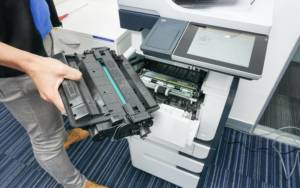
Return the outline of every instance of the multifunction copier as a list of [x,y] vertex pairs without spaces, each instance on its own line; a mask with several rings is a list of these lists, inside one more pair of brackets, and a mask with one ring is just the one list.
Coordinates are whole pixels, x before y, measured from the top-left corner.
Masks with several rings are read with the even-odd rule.
[[132,45],[123,55],[127,59],[142,81],[155,101],[159,105],[159,109],[153,112],[153,125],[147,137],[133,136],[127,137],[129,144],[133,166],[179,186],[188,188],[201,187],[205,176],[215,154],[238,88],[239,80],[244,79],[256,81],[262,77],[264,64],[269,38],[268,36],[272,26],[273,0],[118,0],[120,22],[120,26],[125,29],[131,30]]

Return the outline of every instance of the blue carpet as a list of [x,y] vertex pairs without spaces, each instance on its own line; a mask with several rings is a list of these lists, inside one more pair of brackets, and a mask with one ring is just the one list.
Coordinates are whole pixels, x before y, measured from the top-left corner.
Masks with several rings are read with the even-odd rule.
[[[238,144],[230,145],[221,140],[213,164],[209,167],[205,182],[204,188],[273,188],[277,187],[284,188],[295,188],[300,187],[300,160],[298,160],[296,170],[289,182],[285,179],[283,169],[280,164],[279,157],[275,153],[267,151],[251,152]],[[126,140],[115,142],[111,142],[109,138],[101,142],[93,142],[86,138],[84,141],[72,145],[67,151],[73,164],[89,179],[98,183],[114,188],[125,188],[129,187],[138,188],[177,188],[177,186],[167,182],[133,167],[131,163],[128,145]],[[0,105],[0,188],[13,187],[39,187],[62,187],[56,181],[41,168],[35,160],[33,155],[29,138],[25,131],[5,107],[1,102]],[[228,128],[226,128],[223,135],[230,141],[243,141],[253,148],[260,147],[271,147],[272,140],[254,136],[250,136]],[[290,170],[293,164],[295,153],[284,156],[284,160]],[[278,143],[277,147],[284,151],[295,149],[287,145]],[[67,119],[68,118],[64,118],[66,129],[72,129]]]

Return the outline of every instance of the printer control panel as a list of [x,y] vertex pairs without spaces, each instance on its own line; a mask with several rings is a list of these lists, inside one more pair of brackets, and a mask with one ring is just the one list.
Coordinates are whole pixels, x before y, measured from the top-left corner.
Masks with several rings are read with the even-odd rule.
[[219,72],[251,80],[255,79],[260,79],[262,76],[265,57],[268,41],[268,36],[258,34],[218,27],[178,20],[166,18],[159,18],[143,42],[140,48],[147,55],[164,59],[176,61],[185,64]]

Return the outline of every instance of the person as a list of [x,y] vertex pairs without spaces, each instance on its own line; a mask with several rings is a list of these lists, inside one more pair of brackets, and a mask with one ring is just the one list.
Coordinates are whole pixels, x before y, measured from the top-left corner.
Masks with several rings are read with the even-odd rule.
[[53,43],[50,32],[54,26],[61,26],[52,0],[0,0],[0,100],[10,111],[25,129],[29,135],[35,157],[37,161],[58,183],[67,188],[105,188],[105,186],[98,185],[90,181],[73,166],[65,150],[72,144],[81,140],[88,136],[88,132],[84,130],[77,128],[67,132],[65,131],[61,113],[65,114],[66,112],[57,89],[64,79],[79,80],[82,76],[81,72],[66,65],[57,60],[48,57],[53,51]]

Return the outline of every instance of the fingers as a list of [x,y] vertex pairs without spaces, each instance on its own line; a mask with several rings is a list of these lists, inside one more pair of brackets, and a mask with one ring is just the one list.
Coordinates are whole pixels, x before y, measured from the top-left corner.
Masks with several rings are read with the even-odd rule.
[[61,98],[60,96],[56,98],[53,102],[57,108],[61,111],[62,114],[66,114],[66,111]]
[[53,98],[52,100],[53,102],[60,111],[64,114],[66,114],[66,111],[64,106],[60,95],[58,89],[62,82],[63,82],[64,78],[60,78],[55,85]]
[[67,67],[65,71],[64,77],[68,79],[75,80],[80,80],[82,76],[82,74],[79,70],[69,67]]
[[41,98],[48,102],[52,103],[64,114],[66,114],[66,110],[65,109],[61,98],[58,91],[57,91],[52,98],[51,100],[50,98],[43,96],[41,96]]

